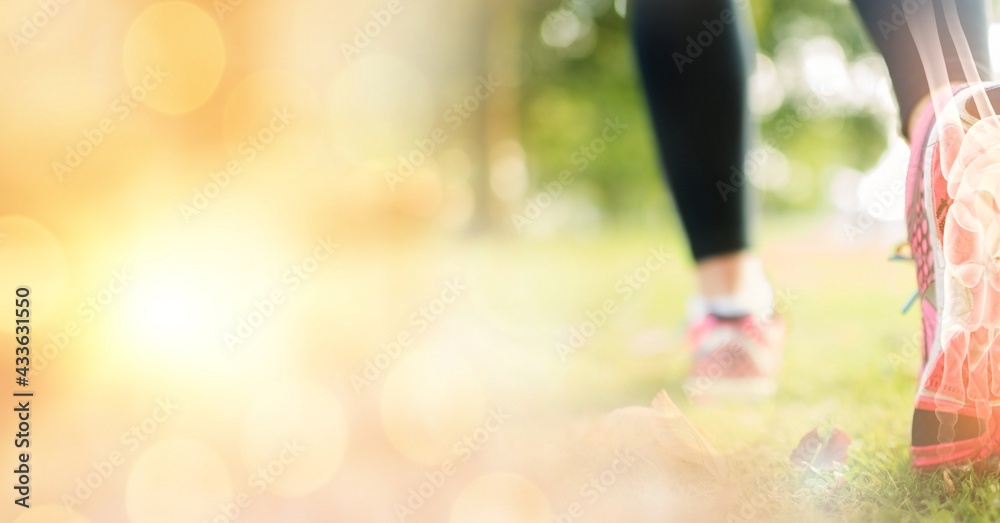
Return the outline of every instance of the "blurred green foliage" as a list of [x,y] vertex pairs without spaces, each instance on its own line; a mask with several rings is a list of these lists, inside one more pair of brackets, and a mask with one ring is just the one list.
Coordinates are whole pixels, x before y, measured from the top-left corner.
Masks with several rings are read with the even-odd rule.
[[[535,187],[557,178],[561,171],[572,168],[572,154],[599,134],[607,117],[617,117],[630,126],[625,136],[593,161],[569,190],[597,205],[611,222],[659,221],[672,216],[660,176],[660,167],[642,92],[637,80],[626,20],[620,15],[624,2],[609,0],[530,1],[522,4],[522,47],[525,51],[522,93],[522,137]],[[759,120],[758,143],[772,144],[788,158],[788,182],[779,188],[761,191],[762,210],[769,213],[815,211],[829,205],[824,193],[836,169],[846,167],[863,171],[874,165],[886,147],[886,136],[898,123],[866,107],[812,114],[801,111],[808,93],[790,88],[781,105]],[[750,3],[760,53],[773,59],[783,43],[828,35],[842,47],[847,67],[875,52],[849,1],[825,0],[755,0]],[[584,24],[579,37],[569,46],[552,45],[543,38],[546,21],[569,12]],[[780,124],[793,120],[802,124],[794,133],[781,132]]]

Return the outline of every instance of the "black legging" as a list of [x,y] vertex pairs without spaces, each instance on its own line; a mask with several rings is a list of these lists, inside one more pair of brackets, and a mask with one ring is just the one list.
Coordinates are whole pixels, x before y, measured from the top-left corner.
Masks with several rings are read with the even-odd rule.
[[[695,260],[741,251],[749,246],[748,210],[750,190],[744,172],[751,121],[747,105],[747,83],[753,51],[753,36],[742,17],[746,0],[630,0],[629,8],[634,46],[667,179]],[[985,0],[853,0],[872,40],[885,57],[903,122],[929,90],[921,61],[906,21],[933,6],[950,80],[962,83],[966,78],[941,8],[942,2],[955,2],[965,35],[983,79],[989,78],[988,31]]]

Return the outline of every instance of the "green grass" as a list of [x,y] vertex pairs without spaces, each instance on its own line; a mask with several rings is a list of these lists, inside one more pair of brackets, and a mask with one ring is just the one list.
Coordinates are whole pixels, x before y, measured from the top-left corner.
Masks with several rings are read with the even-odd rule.
[[[788,295],[789,340],[779,391],[773,400],[752,404],[694,405],[686,401],[679,384],[691,360],[683,343],[685,302],[694,288],[686,255],[673,232],[616,234],[580,239],[493,241],[474,243],[469,256],[475,269],[472,286],[480,290],[479,310],[510,336],[548,351],[566,335],[552,335],[553,325],[573,326],[606,299],[616,299],[615,283],[642,263],[650,246],[665,245],[675,257],[611,317],[585,345],[562,365],[556,379],[548,371],[524,378],[517,386],[548,392],[553,402],[575,414],[593,414],[624,405],[646,404],[663,387],[726,454],[742,482],[768,501],[750,519],[790,521],[1000,521],[1000,488],[997,477],[955,472],[950,486],[941,474],[919,475],[909,470],[909,428],[919,355],[909,342],[919,330],[919,310],[903,315],[900,310],[916,286],[911,264],[887,262],[888,247],[847,247],[819,223],[808,223],[781,229],[769,228],[764,256],[776,287]],[[791,467],[788,456],[802,437],[814,427],[842,427],[853,439],[842,482],[837,487],[823,481],[807,482],[802,472]],[[660,348],[658,352],[632,350],[638,346]],[[552,405],[535,404],[539,412]]]

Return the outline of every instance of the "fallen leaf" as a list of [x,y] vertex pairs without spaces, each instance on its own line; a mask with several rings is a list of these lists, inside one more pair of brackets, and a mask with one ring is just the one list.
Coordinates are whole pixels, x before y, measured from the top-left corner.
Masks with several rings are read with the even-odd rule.
[[665,391],[661,391],[652,401],[652,407],[631,406],[617,409],[602,417],[591,432],[590,441],[599,445],[633,450],[671,468],[680,468],[684,465],[711,474],[716,481],[728,478],[729,468],[725,460],[698,428],[687,419]]
[[847,433],[838,428],[833,428],[829,436],[822,436],[817,429],[813,429],[803,437],[798,445],[791,453],[790,459],[793,464],[811,469],[815,472],[841,470],[848,457],[851,439]]

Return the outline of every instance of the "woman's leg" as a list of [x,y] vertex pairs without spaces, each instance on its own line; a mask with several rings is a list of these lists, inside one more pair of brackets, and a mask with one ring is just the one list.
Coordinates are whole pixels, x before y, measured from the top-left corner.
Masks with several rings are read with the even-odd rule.
[[749,59],[753,54],[752,38],[733,0],[632,0],[630,7],[634,45],[667,182],[671,190],[697,267],[700,300],[695,302],[689,339],[695,350],[693,365],[683,390],[693,399],[716,396],[748,398],[770,395],[775,389],[775,377],[783,351],[784,323],[773,315],[773,293],[757,257],[749,251],[749,213],[750,188],[745,176],[745,162],[751,126],[748,104]]
[[[874,43],[882,53],[888,68],[900,110],[901,127],[905,136],[909,137],[916,120],[915,116],[930,100],[931,78],[941,74],[930,74],[918,48],[912,28],[927,26],[931,32],[917,31],[922,44],[937,41],[941,43],[932,50],[936,56],[926,58],[938,61],[943,57],[942,67],[948,75],[936,83],[962,84],[976,80],[974,74],[985,80],[991,77],[988,41],[988,18],[985,0],[854,0],[855,5]],[[946,4],[957,12],[957,17],[964,39],[957,45],[945,11]],[[967,42],[970,63],[963,66],[962,51]],[[948,85],[935,85],[934,90],[948,89]]]
[[751,124],[747,103],[747,91],[752,38],[732,0],[633,0],[629,6],[634,47],[665,173],[686,234],[691,252],[697,264],[700,292],[707,300],[732,301],[735,296],[763,293],[750,289],[765,287],[759,262],[750,252],[748,214],[750,190],[745,175],[745,159]]
[[[991,86],[989,98],[980,81],[990,78],[987,18],[985,0],[911,0],[895,1],[855,0],[856,6],[887,63],[900,108],[903,130],[911,142],[912,156],[908,176],[907,226],[917,271],[924,325],[923,365],[912,420],[911,458],[917,470],[930,470],[982,461],[995,451],[993,409],[1000,385],[995,376],[996,351],[990,336],[997,326],[995,306],[1000,296],[985,278],[964,277],[963,269],[986,268],[993,263],[994,251],[980,248],[988,237],[984,232],[996,219],[996,209],[976,185],[981,173],[998,165],[988,146],[998,142],[995,124],[973,125],[975,121],[995,113],[988,98],[999,99]],[[959,149],[972,155],[955,162]],[[955,84],[972,84],[972,88],[959,88]],[[968,168],[951,170],[952,163]]]

